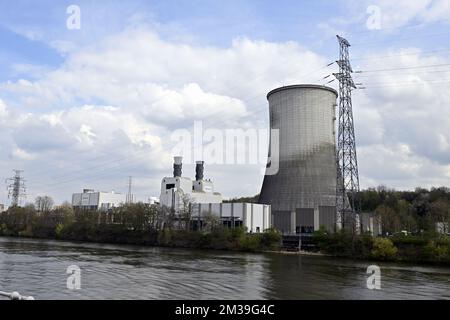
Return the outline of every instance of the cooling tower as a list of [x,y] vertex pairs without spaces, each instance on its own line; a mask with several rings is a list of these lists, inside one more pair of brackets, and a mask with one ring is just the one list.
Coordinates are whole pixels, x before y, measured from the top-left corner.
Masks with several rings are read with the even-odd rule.
[[[270,128],[279,130],[279,148],[278,171],[275,175],[267,168],[260,195],[259,202],[263,204],[268,204],[272,205],[273,225],[285,234],[308,233],[318,229],[321,224],[330,230],[334,230],[335,222],[336,176],[337,172],[335,150],[335,115],[337,92],[332,88],[316,85],[292,85],[275,89],[269,92],[267,96],[270,112]],[[272,166],[276,159],[271,158]],[[271,148],[274,141],[270,140]]]

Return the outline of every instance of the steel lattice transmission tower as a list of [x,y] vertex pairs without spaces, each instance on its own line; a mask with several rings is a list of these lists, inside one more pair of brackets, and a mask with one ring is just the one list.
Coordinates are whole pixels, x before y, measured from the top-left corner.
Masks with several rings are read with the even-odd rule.
[[133,203],[134,197],[132,193],[131,194],[132,190],[132,176],[129,176],[128,185],[128,192],[126,196],[126,203],[129,204]]
[[6,182],[10,184],[7,185],[8,194],[8,198],[11,199],[11,206],[16,206],[20,205],[21,200],[25,198],[26,196],[26,192],[25,181],[23,177],[21,176],[22,170],[13,170],[15,174],[14,173],[14,177],[7,179]]
[[339,82],[339,107],[338,126],[337,149],[336,153],[337,161],[337,182],[336,199],[337,221],[343,228],[352,230],[353,232],[357,230],[359,217],[360,207],[358,199],[359,187],[359,180],[355,138],[352,105],[352,90],[357,89],[352,77],[353,71],[349,59],[349,41],[337,35],[340,47],[339,59],[337,63],[339,66],[339,73],[333,73]]

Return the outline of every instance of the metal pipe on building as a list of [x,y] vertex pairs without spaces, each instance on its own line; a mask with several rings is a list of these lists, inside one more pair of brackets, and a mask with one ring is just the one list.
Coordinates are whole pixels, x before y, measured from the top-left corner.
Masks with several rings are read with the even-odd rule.
[[196,181],[198,181],[203,180],[204,176],[204,161],[196,161],[196,173],[195,177]]
[[180,156],[175,156],[174,159],[174,163],[173,167],[174,169],[173,173],[174,177],[181,177],[182,173],[182,157]]

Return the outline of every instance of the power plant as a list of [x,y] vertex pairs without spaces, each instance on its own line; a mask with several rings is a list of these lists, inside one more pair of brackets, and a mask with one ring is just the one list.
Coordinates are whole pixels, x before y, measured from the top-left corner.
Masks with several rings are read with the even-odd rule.
[[[262,232],[272,227],[282,232],[284,236],[297,239],[305,235],[309,236],[322,226],[331,232],[344,228],[357,232],[366,231],[381,233],[378,223],[372,216],[366,213],[362,214],[358,205],[359,183],[351,94],[358,85],[353,82],[349,56],[350,45],[346,39],[337,36],[340,47],[339,60],[335,62],[339,67],[339,72],[328,75],[323,80],[333,75],[336,79],[326,82],[339,81],[339,93],[334,89],[325,85],[307,84],[298,84],[285,86],[273,89],[266,95],[269,105],[270,127],[269,159],[258,201],[260,203],[224,203],[221,193],[217,192],[212,181],[204,178],[204,161],[196,161],[195,179],[183,175],[182,169],[183,165],[181,156],[174,156],[173,176],[166,176],[161,181],[159,205],[174,214],[179,222],[187,216],[193,229],[201,230],[211,217],[217,218],[222,224],[233,228],[243,226],[250,232]],[[132,177],[129,177],[127,196],[117,193],[95,192],[89,189],[72,195],[72,204],[73,208],[107,211],[126,203],[133,204],[132,185]],[[9,179],[8,189],[12,205],[17,206],[25,194],[25,184],[20,171],[15,169],[15,176]]]
[[188,213],[191,225],[194,230],[202,230],[207,223],[207,220],[214,216],[219,222],[219,223],[230,228],[241,227],[245,227],[247,231],[256,233],[263,232],[271,227],[271,213],[270,206],[252,203],[223,203],[221,194],[214,191],[214,185],[212,181],[204,179],[204,161],[196,161],[195,176],[195,181],[188,177],[182,176],[182,156],[174,156],[173,177],[164,177],[161,182],[160,205],[173,211],[178,220]]
[[279,142],[278,172],[274,174],[266,174],[263,183],[258,203],[272,205],[273,225],[285,234],[310,233],[323,225],[328,229],[334,230],[336,222],[336,179],[337,169],[336,165],[335,120],[337,92],[333,89],[325,86],[304,84],[281,87],[270,91],[267,96],[269,104],[270,122],[270,128],[279,131]]

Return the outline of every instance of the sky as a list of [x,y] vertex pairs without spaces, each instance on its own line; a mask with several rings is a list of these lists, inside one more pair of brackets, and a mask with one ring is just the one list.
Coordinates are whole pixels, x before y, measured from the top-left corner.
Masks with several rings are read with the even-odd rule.
[[[12,169],[21,169],[26,180],[28,203],[39,195],[50,195],[58,203],[71,199],[72,194],[85,188],[126,193],[129,175],[133,177],[132,189],[137,200],[145,201],[152,196],[159,196],[161,179],[172,174],[172,159],[176,142],[172,137],[181,130],[192,132],[196,122],[218,134],[237,129],[264,132],[268,127],[267,92],[282,85],[302,83],[325,84],[333,77],[323,78],[337,71],[336,63],[326,66],[338,59],[339,48],[335,35],[340,33],[351,43],[350,56],[356,82],[363,84],[352,95],[361,188],[375,187],[382,184],[399,190],[450,185],[450,58],[450,0],[290,1],[233,0],[229,1],[172,0],[158,1],[86,1],[0,1],[0,177],[2,181],[13,175]],[[251,196],[260,192],[265,160],[254,163],[205,163],[205,176],[215,181],[215,189],[227,197]],[[194,158],[184,164],[184,175],[194,177]],[[1,188],[0,203],[9,203],[6,188]],[[73,20],[73,4],[80,10],[79,18]],[[258,152],[265,158],[266,148],[258,145]],[[337,88],[336,80],[327,85]]]

